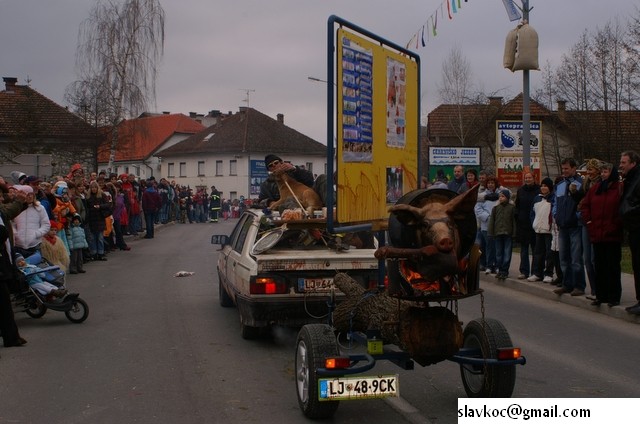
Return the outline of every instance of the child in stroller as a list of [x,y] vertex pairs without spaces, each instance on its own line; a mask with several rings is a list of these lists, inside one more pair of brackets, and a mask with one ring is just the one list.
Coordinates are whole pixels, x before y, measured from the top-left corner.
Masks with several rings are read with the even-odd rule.
[[51,266],[45,259],[41,257],[39,253],[35,253],[26,259],[20,254],[16,254],[15,258],[15,262],[20,271],[25,275],[27,283],[48,301],[52,301],[56,298],[62,298],[68,293],[64,286],[64,273],[56,266]]

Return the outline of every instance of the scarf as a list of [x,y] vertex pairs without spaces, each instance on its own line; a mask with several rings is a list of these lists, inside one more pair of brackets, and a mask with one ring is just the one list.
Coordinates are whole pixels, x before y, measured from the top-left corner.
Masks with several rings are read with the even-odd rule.
[[55,244],[57,240],[57,236],[55,235],[52,236],[48,234],[46,234],[43,238],[47,240],[51,245],[55,245]]

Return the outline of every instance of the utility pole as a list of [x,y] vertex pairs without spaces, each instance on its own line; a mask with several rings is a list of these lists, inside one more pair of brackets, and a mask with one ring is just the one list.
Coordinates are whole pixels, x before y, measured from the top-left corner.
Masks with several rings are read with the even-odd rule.
[[[530,157],[530,71],[524,68],[523,73],[523,127],[522,134],[523,156],[523,177],[526,172],[530,172],[530,166],[531,162]],[[523,22],[529,24],[529,0],[522,0],[522,4]]]

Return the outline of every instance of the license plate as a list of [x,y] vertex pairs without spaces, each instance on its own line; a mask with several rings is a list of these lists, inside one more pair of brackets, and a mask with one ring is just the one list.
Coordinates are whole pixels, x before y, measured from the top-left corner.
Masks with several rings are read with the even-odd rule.
[[298,287],[299,291],[304,292],[309,292],[328,291],[335,286],[333,286],[333,278],[298,278]]
[[399,378],[397,374],[393,375],[364,377],[347,377],[319,379],[319,400],[323,401],[332,400],[339,400],[362,399],[372,398],[395,397],[399,396]]

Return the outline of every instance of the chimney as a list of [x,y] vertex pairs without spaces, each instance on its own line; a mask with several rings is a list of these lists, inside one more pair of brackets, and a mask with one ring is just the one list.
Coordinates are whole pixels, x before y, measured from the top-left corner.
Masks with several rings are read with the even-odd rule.
[[162,114],[165,115],[169,115],[172,113],[169,111],[163,111]]
[[197,117],[197,113],[195,112],[189,112],[189,117],[191,118],[195,118]]
[[5,82],[5,90],[9,92],[14,92],[15,90],[16,85],[17,81],[17,78],[13,77],[3,77],[3,81]]
[[245,113],[247,111],[248,107],[244,106],[240,106],[239,108],[239,112],[241,113]]
[[502,97],[489,97],[489,106],[491,106],[497,108],[501,108],[502,106]]
[[558,100],[557,102],[557,106],[558,116],[561,120],[565,120],[566,116],[566,100]]
[[282,113],[278,113],[280,114],[277,114],[277,119],[278,123],[283,124],[284,124],[284,115]]

